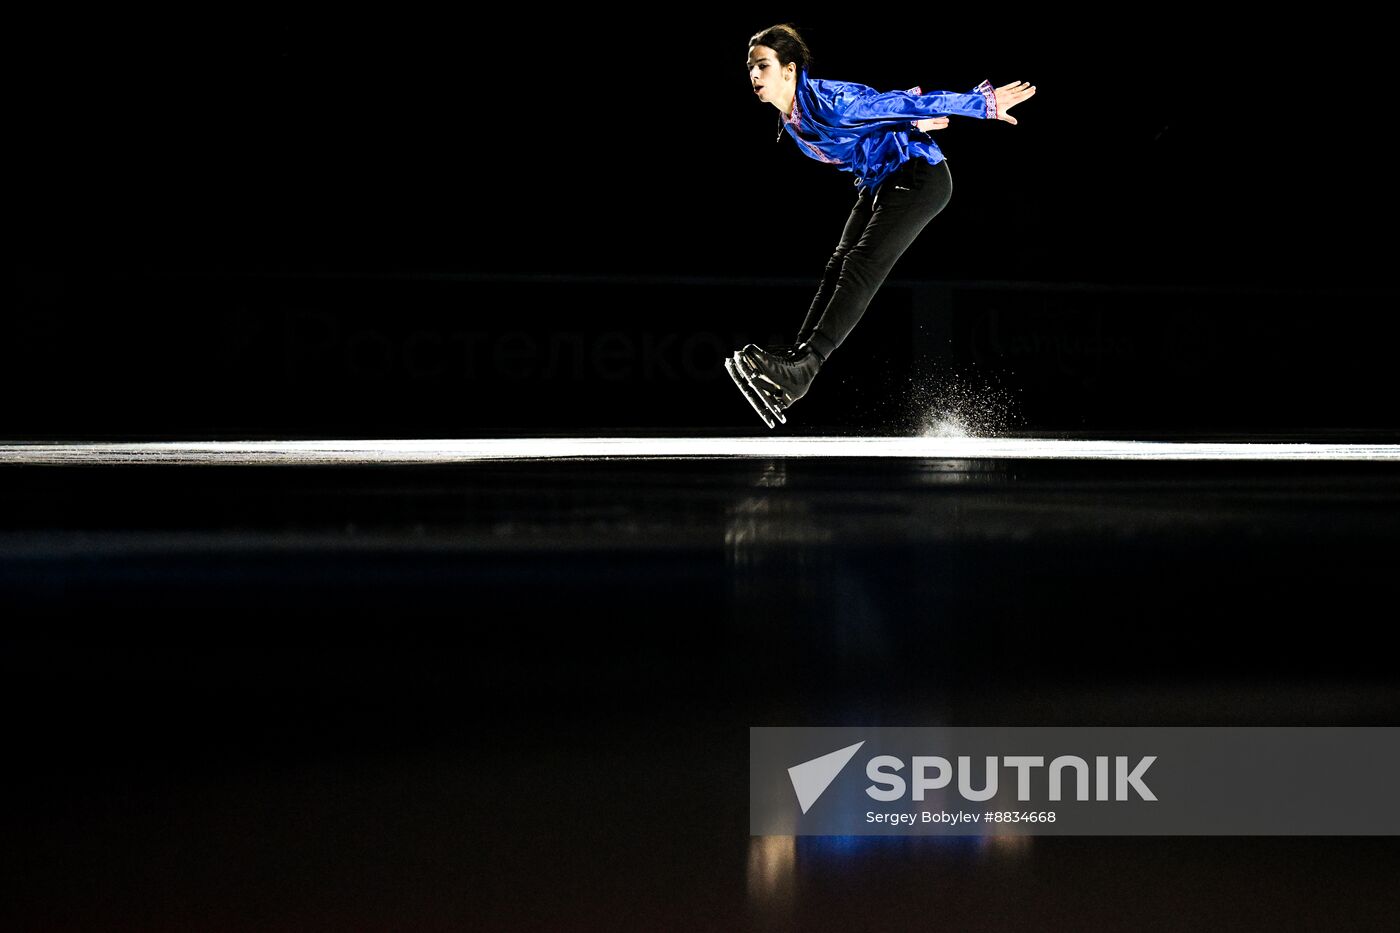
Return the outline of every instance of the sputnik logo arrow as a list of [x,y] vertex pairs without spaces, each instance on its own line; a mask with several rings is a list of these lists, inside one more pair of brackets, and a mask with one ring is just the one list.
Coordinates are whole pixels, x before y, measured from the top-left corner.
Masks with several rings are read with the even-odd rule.
[[862,745],[864,741],[791,767],[788,772],[803,814],[807,813],[810,808],[839,774]]

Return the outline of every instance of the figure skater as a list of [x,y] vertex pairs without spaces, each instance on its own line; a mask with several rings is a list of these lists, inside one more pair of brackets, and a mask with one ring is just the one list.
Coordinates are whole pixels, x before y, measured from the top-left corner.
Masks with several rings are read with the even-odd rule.
[[781,24],[759,31],[749,41],[747,68],[755,96],[780,110],[779,141],[786,129],[805,155],[854,174],[858,195],[794,344],[763,348],[750,344],[725,361],[727,371],[766,424],[787,423],[783,411],[805,395],[820,367],[851,332],[898,258],[950,200],[952,185],[946,158],[928,132],[947,127],[950,114],[1018,123],[1007,111],[1035,93],[1035,87],[1021,81],[995,88],[985,80],[969,93],[906,91],[879,92],[857,83],[809,77],[810,50],[792,24]]

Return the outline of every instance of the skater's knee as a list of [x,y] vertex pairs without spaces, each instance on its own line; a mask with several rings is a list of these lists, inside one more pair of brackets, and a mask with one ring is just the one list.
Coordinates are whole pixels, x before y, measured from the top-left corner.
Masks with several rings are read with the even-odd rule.
[[883,278],[893,265],[893,259],[886,255],[877,253],[857,247],[852,249],[845,259],[843,266],[844,273],[865,278]]

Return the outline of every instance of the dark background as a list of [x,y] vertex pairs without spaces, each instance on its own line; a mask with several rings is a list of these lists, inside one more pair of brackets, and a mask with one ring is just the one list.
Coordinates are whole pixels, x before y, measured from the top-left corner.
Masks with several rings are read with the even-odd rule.
[[[1400,490],[1392,463],[769,458],[718,460],[238,466],[2,466],[0,492],[0,699],[8,754],[0,816],[0,916],[22,929],[900,929],[1388,929],[1394,924],[1394,838],[1043,838],[1024,844],[747,837],[747,727],[754,725],[1394,725],[1393,601]],[[401,13],[62,14],[16,21],[9,37],[14,293],[5,329],[0,441],[768,433],[723,373],[721,358],[748,341],[790,341],[855,196],[850,176],[802,156],[738,70],[750,33],[794,16],[792,8],[543,11],[521,5],[475,17]],[[1231,22],[1215,7],[1028,16],[997,6],[869,5],[803,21],[819,75],[893,89],[1036,83],[1015,125],[959,119],[933,136],[950,160],[955,195],[907,254],[782,433],[910,434],[949,410],[1005,435],[1396,440],[1389,33],[1344,8]]]
[[[116,16],[21,29],[19,84],[10,118],[16,163],[19,291],[6,389],[26,403],[7,410],[0,432],[9,436],[141,435],[454,436],[591,431],[764,431],[726,379],[719,361],[742,343],[791,340],[855,196],[851,176],[803,156],[786,137],[775,145],[778,111],[754,99],[739,61],[754,30],[792,15],[777,7],[727,15],[494,12],[491,22],[439,15]],[[906,434],[919,417],[909,389],[943,373],[1012,395],[1018,429],[1133,433],[1391,431],[1389,358],[1395,335],[1388,226],[1395,200],[1381,36],[1355,17],[1234,23],[1177,8],[1130,19],[892,8],[857,17],[799,18],[817,57],[812,73],[888,89],[969,90],[981,80],[1035,82],[1038,94],[1014,110],[1019,126],[960,118],[934,134],[954,174],[954,199],[904,256],[805,409],[802,429]]]

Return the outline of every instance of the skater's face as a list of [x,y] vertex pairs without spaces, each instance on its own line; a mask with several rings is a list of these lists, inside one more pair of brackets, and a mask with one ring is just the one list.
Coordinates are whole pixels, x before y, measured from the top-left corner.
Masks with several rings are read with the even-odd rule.
[[748,75],[755,94],[764,102],[776,102],[784,98],[786,86],[795,80],[796,62],[790,62],[785,66],[780,66],[776,52],[767,46],[757,45],[749,48],[748,59]]

